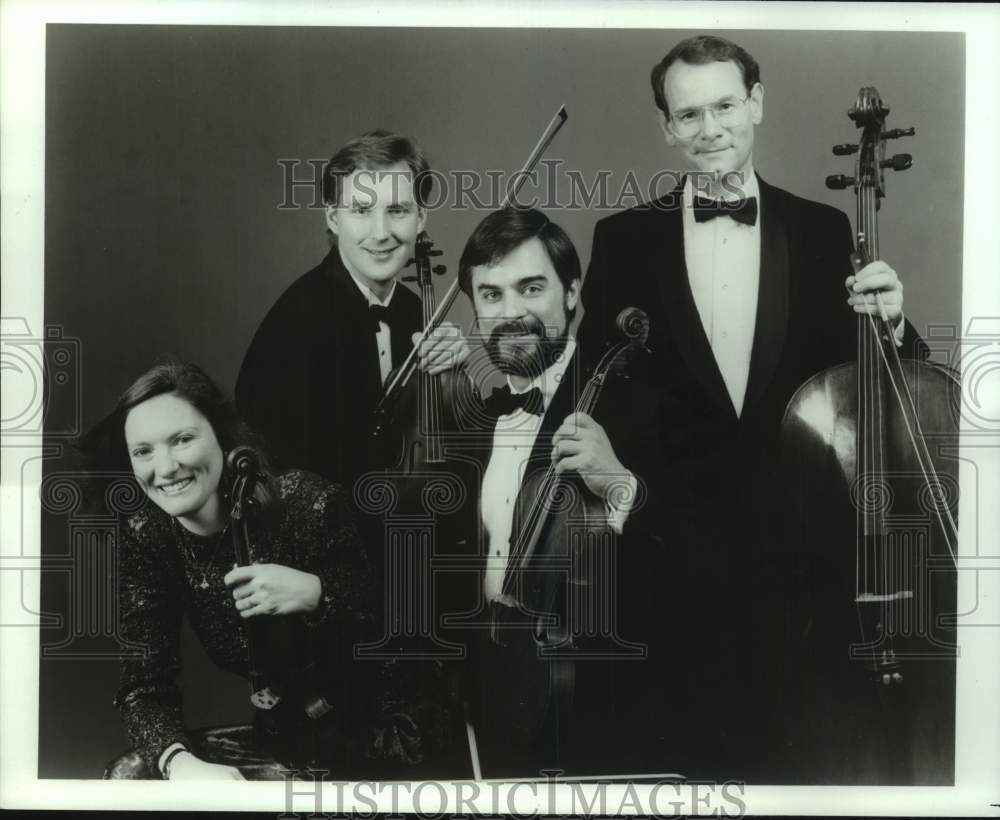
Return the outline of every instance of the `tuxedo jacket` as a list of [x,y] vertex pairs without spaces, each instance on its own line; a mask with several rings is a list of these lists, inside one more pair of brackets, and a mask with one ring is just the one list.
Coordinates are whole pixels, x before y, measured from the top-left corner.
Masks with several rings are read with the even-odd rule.
[[[374,409],[383,394],[375,330],[366,299],[342,263],[337,247],[333,247],[321,263],[291,284],[265,316],[245,356],[236,385],[236,403],[243,418],[264,438],[271,458],[279,469],[295,467],[312,471],[342,485],[349,494],[357,477],[375,466],[371,441]],[[422,329],[420,298],[403,286],[397,284],[390,305],[394,317],[390,323],[393,365],[399,365],[412,348],[412,334]]]
[[[852,232],[845,213],[804,199],[760,181],[761,243],[759,292],[748,382],[742,415],[736,415],[700,319],[689,283],[684,251],[682,186],[659,200],[602,219],[595,228],[591,262],[581,291],[585,314],[579,331],[580,347],[591,362],[613,337],[617,313],[629,305],[645,309],[650,321],[649,355],[637,377],[649,399],[635,410],[635,427],[645,429],[649,504],[658,512],[663,548],[656,571],[661,598],[659,656],[675,673],[671,680],[689,682],[671,690],[677,698],[687,698],[688,715],[711,716],[709,726],[689,726],[687,758],[678,759],[678,768],[686,774],[729,775],[781,782],[780,750],[766,748],[769,741],[784,743],[773,730],[785,694],[782,681],[794,676],[787,644],[788,631],[809,626],[790,622],[793,595],[805,589],[813,557],[789,528],[779,431],[785,407],[800,385],[819,371],[855,359],[857,319],[846,302],[845,278],[851,273]],[[919,341],[908,324],[901,355],[914,356]],[[844,545],[843,569],[853,571],[851,547]]]

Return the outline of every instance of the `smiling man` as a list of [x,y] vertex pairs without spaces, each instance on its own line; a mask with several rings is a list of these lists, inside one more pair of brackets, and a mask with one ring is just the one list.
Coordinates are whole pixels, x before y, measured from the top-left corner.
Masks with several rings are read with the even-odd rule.
[[[423,153],[408,137],[375,130],[345,144],[325,167],[323,181],[325,223],[334,244],[323,262],[290,285],[264,318],[246,354],[235,390],[240,413],[264,437],[276,466],[307,469],[342,485],[350,494],[359,475],[383,465],[373,463],[373,413],[389,373],[407,357],[422,326],[420,299],[396,279],[413,254],[415,241],[427,221],[425,205],[433,180]],[[421,351],[421,367],[434,374],[455,365],[467,355],[467,343],[457,327],[445,322]]]
[[[753,153],[756,130],[764,121],[764,90],[757,61],[740,46],[716,36],[697,36],[679,43],[651,70],[652,91],[665,141],[684,158],[684,182],[659,199],[605,218],[596,225],[591,261],[581,295],[588,308],[579,332],[581,350],[592,361],[611,337],[618,310],[633,304],[649,313],[653,358],[643,373],[661,408],[656,454],[667,471],[664,498],[671,500],[671,534],[666,545],[672,586],[660,614],[661,650],[675,655],[674,675],[663,681],[663,699],[686,704],[682,712],[658,716],[671,738],[669,765],[691,777],[731,778],[774,783],[861,776],[844,765],[836,773],[816,769],[819,758],[849,760],[850,719],[807,739],[792,714],[792,698],[813,696],[792,651],[808,645],[817,619],[830,615],[825,603],[843,592],[843,613],[850,613],[853,564],[849,545],[839,544],[822,557],[789,527],[779,434],[784,409],[796,389],[815,372],[854,359],[857,314],[874,311],[874,293],[879,290],[906,356],[917,338],[902,316],[902,286],[891,266],[880,260],[851,275],[852,232],[845,213],[768,185],[756,172]],[[860,714],[846,689],[831,695],[839,715]],[[846,657],[847,643],[829,648],[830,656]]]

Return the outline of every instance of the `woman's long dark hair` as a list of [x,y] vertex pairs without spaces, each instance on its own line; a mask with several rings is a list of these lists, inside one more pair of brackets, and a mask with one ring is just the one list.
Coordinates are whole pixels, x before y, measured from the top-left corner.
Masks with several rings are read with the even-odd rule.
[[111,413],[99,422],[81,438],[79,449],[86,470],[95,478],[112,473],[132,473],[124,431],[126,417],[133,408],[156,396],[169,394],[185,400],[208,420],[223,452],[224,465],[218,489],[223,500],[228,498],[234,478],[225,462],[225,457],[237,446],[251,446],[260,456],[262,479],[257,485],[254,495],[258,512],[266,514],[273,513],[276,507],[273,479],[258,437],[239,417],[232,402],[227,399],[212,379],[196,364],[170,359],[157,364],[137,378],[121,395]]

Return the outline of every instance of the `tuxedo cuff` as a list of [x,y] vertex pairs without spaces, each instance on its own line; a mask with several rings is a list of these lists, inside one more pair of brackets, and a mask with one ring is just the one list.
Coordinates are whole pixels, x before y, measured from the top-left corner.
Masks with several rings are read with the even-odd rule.
[[893,332],[893,336],[897,347],[903,347],[904,339],[906,328],[906,323],[904,314],[901,313]]
[[608,491],[605,502],[608,513],[608,527],[617,534],[621,534],[636,498],[638,487],[636,476],[630,472],[614,480]]

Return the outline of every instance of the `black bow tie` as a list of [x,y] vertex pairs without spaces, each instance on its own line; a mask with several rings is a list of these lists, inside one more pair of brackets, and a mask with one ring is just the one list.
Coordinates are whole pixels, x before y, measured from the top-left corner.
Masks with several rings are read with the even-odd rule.
[[385,322],[391,329],[398,321],[398,311],[394,309],[394,303],[398,300],[392,299],[389,305],[385,306],[377,304],[369,304],[369,315],[375,324],[375,332],[379,330],[379,322]]
[[738,200],[724,201],[709,200],[696,195],[694,202],[694,214],[696,222],[700,223],[705,222],[719,216],[729,216],[736,221],[751,226],[755,224],[757,219],[757,199],[753,197]]
[[535,387],[523,393],[513,394],[509,386],[494,389],[490,396],[485,402],[485,408],[491,416],[509,415],[522,408],[525,412],[540,416],[544,414],[544,402],[541,390]]

